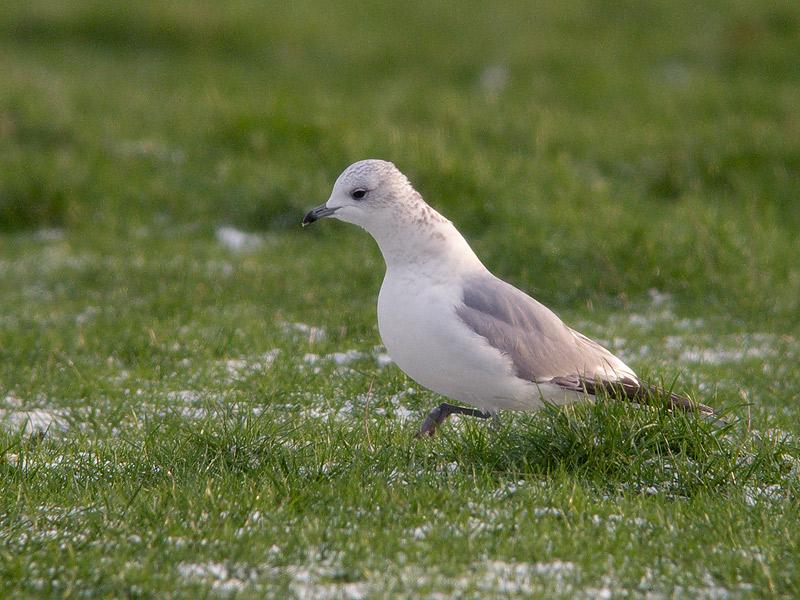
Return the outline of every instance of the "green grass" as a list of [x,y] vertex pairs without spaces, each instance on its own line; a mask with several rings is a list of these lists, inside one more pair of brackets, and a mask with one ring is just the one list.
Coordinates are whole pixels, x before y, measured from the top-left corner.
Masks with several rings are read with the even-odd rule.
[[[791,597],[800,595],[799,495],[800,219],[800,8],[789,2],[504,3],[402,3],[398,4],[209,2],[11,2],[0,11],[0,596],[125,597],[232,595],[243,597],[600,597]],[[332,221],[301,231],[303,211],[324,201],[336,176],[349,163],[365,157],[389,158],[408,174],[429,202],[455,221],[493,272],[529,291],[584,333],[602,340],[640,371],[730,412],[732,426],[719,429],[690,418],[606,403],[503,417],[501,427],[453,418],[433,440],[413,439],[420,420],[441,399],[408,380],[394,365],[382,366],[374,305],[383,272],[380,254],[364,232]],[[223,225],[256,233],[258,242],[239,252],[216,237]]]

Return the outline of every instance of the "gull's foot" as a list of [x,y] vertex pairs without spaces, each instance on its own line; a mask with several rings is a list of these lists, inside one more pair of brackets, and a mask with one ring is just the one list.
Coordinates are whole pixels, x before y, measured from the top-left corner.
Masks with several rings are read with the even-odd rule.
[[443,407],[448,405],[444,403],[430,411],[423,422],[417,435],[418,438],[433,436],[437,428],[449,415],[445,413]]
[[417,435],[418,438],[433,436],[438,426],[448,418],[451,414],[460,414],[484,419],[492,417],[491,414],[475,408],[471,408],[463,407],[447,403],[443,403],[431,410],[423,422]]

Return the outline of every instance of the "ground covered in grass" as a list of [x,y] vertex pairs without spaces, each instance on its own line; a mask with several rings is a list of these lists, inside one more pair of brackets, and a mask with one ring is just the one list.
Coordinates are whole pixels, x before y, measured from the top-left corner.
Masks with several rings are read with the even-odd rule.
[[[398,597],[788,597],[800,594],[800,427],[800,251],[800,7],[788,2],[504,3],[286,3],[225,2],[55,3],[37,0],[0,5],[0,590],[3,596],[116,597],[153,595],[329,598]],[[374,308],[383,263],[371,240],[354,228],[327,222],[304,232],[298,226],[304,210],[325,200],[333,180],[348,163],[367,157],[390,158],[409,175],[426,198],[459,226],[491,269],[551,306],[574,327],[601,340],[639,371],[729,412],[730,426],[718,428],[690,417],[606,403],[503,417],[500,426],[454,419],[432,441],[413,438],[421,419],[441,399],[405,378],[380,347]]]

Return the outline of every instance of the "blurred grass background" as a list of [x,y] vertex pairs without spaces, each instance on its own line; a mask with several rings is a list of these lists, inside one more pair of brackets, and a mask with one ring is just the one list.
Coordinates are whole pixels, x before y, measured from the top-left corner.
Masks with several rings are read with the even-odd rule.
[[[154,2],[50,2],[3,2],[0,16],[0,228],[9,235],[49,227],[64,228],[73,244],[108,248],[146,230],[152,235],[208,235],[219,223],[309,240],[296,226],[305,208],[325,200],[335,176],[349,163],[368,156],[394,160],[431,203],[455,221],[492,268],[551,301],[574,303],[593,298],[622,305],[653,287],[676,294],[683,304],[784,323],[795,318],[800,290],[796,238],[800,225],[800,8],[793,2],[598,2],[466,4],[460,2],[362,3]],[[344,240],[337,254],[345,264],[370,251],[358,234],[327,226],[310,235]]]

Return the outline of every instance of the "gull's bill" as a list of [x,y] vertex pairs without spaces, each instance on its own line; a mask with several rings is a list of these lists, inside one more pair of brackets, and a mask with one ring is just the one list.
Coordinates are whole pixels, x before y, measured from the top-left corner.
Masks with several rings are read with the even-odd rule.
[[330,208],[323,204],[309,211],[304,217],[302,221],[302,226],[304,227],[316,221],[334,214],[338,208]]

